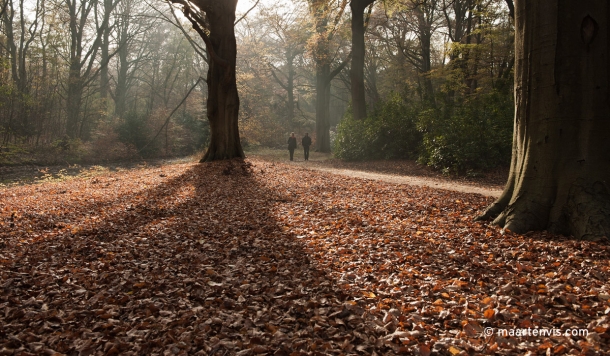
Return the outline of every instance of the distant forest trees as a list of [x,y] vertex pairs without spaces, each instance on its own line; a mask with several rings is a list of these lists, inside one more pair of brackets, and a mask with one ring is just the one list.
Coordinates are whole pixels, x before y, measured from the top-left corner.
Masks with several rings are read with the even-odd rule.
[[368,21],[365,64],[365,85],[368,111],[365,120],[360,120],[349,112],[339,125],[334,154],[343,159],[397,158],[409,157],[447,172],[466,173],[509,163],[510,158],[514,109],[513,104],[514,29],[508,6],[505,1],[454,0],[402,0],[376,3]]
[[[0,163],[20,163],[20,153],[28,153],[36,159],[51,163],[58,160],[78,161],[84,158],[94,161],[126,158],[134,156],[183,155],[192,153],[204,146],[207,126],[202,115],[206,87],[203,82],[164,128],[165,119],[207,69],[206,58],[200,47],[192,46],[167,4],[160,2],[156,8],[134,0],[0,0],[2,11],[0,18],[0,148]],[[149,141],[163,128],[155,143]]]
[[[353,119],[351,102],[352,78],[360,72],[352,70],[352,6],[348,0],[293,0],[266,5],[263,1],[235,25],[237,44],[237,86],[240,100],[239,133],[243,147],[262,146],[283,147],[289,131],[313,133],[315,146],[325,152],[332,148],[337,156],[345,159],[414,158],[440,169],[465,172],[509,163],[512,132],[513,104],[514,29],[507,4],[500,0],[411,0],[365,1],[364,11],[358,7],[365,30],[364,77],[365,107],[359,102],[357,119]],[[205,44],[182,13],[182,6],[160,2],[147,4],[132,0],[0,0],[0,162],[10,162],[20,152],[38,153],[43,156],[75,159],[117,159],[132,156],[175,156],[195,153],[206,147],[210,131],[206,114],[207,87],[203,81],[166,124],[166,119],[200,77],[206,77],[209,59]]]

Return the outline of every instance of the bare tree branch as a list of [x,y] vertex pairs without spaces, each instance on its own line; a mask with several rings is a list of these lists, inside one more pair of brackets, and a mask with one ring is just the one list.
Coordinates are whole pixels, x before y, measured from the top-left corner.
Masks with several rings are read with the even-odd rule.
[[259,4],[260,0],[257,0],[255,4],[241,17],[234,23],[235,25],[237,24],[243,19]]
[[[211,58],[213,60],[218,64],[224,67],[228,67],[230,64],[228,61],[220,57],[216,52],[214,48],[206,31],[208,29],[201,26],[205,26],[205,20],[200,16],[192,10],[189,2],[184,0],[169,0],[173,3],[177,3],[183,6],[183,12],[185,16],[191,23],[193,27],[204,41]],[[196,4],[203,12],[205,6],[210,4],[206,1],[200,0]]]
[[350,52],[343,62],[329,74],[329,81],[331,81],[337,74],[341,72],[346,65],[350,62],[352,55],[352,53]]

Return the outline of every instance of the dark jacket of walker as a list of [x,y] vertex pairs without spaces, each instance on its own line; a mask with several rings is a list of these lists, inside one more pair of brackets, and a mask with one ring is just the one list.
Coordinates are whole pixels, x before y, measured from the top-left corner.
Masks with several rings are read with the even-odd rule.
[[289,137],[288,140],[288,149],[290,150],[294,150],[297,146],[297,142],[296,137]]
[[302,139],[302,145],[303,147],[307,147],[311,146],[312,142],[311,137],[308,136],[304,136]]

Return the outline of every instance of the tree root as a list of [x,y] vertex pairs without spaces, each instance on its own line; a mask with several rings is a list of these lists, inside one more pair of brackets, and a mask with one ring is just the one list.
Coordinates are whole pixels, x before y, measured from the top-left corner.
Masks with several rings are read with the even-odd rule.
[[[500,198],[495,202],[481,215],[477,217],[475,221],[490,221],[506,230],[518,233],[524,233],[530,231],[547,229],[554,233],[569,235],[581,240],[602,240],[610,238],[610,194],[604,182],[587,183],[583,180],[579,180],[571,186],[568,194],[560,201],[553,200],[551,205],[541,197],[522,193],[513,200],[512,195],[515,193],[511,187],[507,187]],[[556,216],[549,216],[554,204],[562,204],[559,208],[561,213]]]
[[[504,226],[504,222],[502,216],[504,215],[503,213],[508,206],[512,197],[513,192],[514,188],[514,179],[513,179],[509,179],[508,183],[500,197],[490,206],[487,208],[483,214],[475,218],[475,221],[483,221],[494,220],[493,224]],[[511,173],[511,178],[512,178],[512,171]]]

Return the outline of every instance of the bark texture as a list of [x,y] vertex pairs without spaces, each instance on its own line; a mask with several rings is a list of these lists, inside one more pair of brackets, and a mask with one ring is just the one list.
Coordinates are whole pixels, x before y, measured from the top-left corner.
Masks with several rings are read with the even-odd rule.
[[208,14],[210,32],[209,39],[209,45],[213,48],[208,48],[209,53],[214,50],[215,54],[210,62],[207,78],[208,88],[207,113],[210,124],[211,139],[208,149],[201,162],[245,157],[240,141],[238,125],[238,116],[240,104],[236,82],[236,58],[237,48],[234,30],[235,12],[237,0],[230,0],[211,5]]
[[480,218],[489,219],[509,230],[520,233],[532,230],[546,230],[582,239],[598,239],[610,236],[610,94],[608,86],[610,75],[610,59],[608,51],[610,40],[608,25],[610,6],[607,1],[585,0],[576,2],[567,0],[534,1],[516,0],[515,5],[516,47],[515,80],[515,125],[511,168],[507,185],[501,197]]
[[191,8],[187,2],[179,0],[171,0],[183,5],[185,14],[206,44],[207,50],[210,56],[207,78],[208,89],[207,114],[210,125],[210,144],[201,162],[245,157],[240,141],[238,125],[238,116],[240,104],[236,82],[236,57],[237,49],[234,28],[237,0],[225,0],[221,1],[203,0],[192,1],[200,11]]

